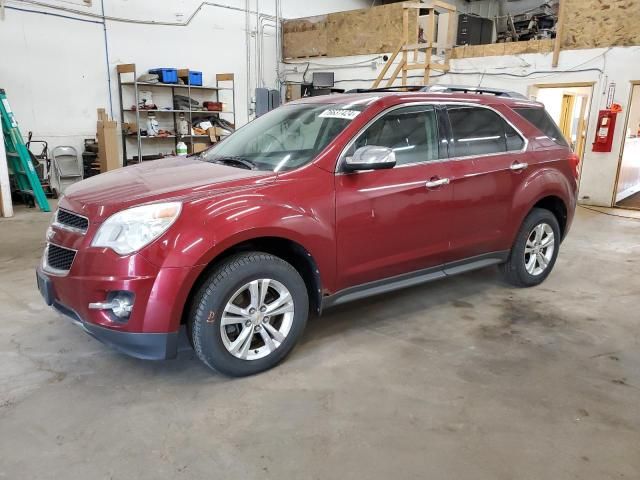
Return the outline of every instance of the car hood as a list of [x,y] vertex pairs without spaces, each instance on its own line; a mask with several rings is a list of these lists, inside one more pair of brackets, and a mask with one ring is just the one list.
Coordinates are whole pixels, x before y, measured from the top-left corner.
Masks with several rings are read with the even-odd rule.
[[84,215],[95,221],[101,221],[117,211],[141,204],[174,200],[187,200],[214,195],[231,190],[256,187],[275,180],[276,174],[272,172],[254,171],[205,162],[194,158],[172,157],[144,163],[119,169],[96,176],[71,185],[66,189],[64,197],[60,201],[59,206]]

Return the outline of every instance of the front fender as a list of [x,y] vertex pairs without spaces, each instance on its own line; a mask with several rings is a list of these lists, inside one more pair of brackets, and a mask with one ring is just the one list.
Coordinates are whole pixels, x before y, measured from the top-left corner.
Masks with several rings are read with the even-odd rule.
[[190,267],[206,265],[227,249],[242,242],[262,237],[279,237],[298,243],[312,255],[322,274],[323,285],[332,285],[335,272],[335,258],[334,209],[332,176],[326,175],[324,181],[316,176],[309,176],[289,181],[285,179],[252,191],[243,191],[215,198],[198,199],[185,203],[180,218],[160,240],[141,252],[150,262],[162,267]]

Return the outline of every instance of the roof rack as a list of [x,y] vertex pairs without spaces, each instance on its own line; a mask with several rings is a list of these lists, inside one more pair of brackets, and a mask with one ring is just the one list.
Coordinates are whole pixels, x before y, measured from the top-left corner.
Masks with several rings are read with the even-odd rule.
[[442,85],[433,85],[422,87],[419,91],[434,93],[457,93],[488,94],[503,97],[523,99],[529,100],[527,97],[517,92],[492,88],[451,85],[444,84]]
[[358,88],[349,90],[344,93],[358,93],[381,92],[409,91],[415,92],[416,91],[420,91],[425,87],[418,85],[410,85],[406,86],[396,86],[373,88]]
[[503,97],[529,100],[526,96],[517,92],[487,87],[478,87],[442,84],[436,85],[422,86],[418,85],[394,86],[375,88],[358,88],[349,90],[344,93],[360,93],[383,92],[417,92],[440,93],[458,93],[481,94],[485,94]]

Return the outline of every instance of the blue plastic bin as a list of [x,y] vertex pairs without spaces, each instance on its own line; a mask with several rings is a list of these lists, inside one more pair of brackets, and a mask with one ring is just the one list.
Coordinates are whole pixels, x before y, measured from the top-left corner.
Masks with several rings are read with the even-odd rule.
[[188,83],[193,86],[202,86],[203,84],[203,79],[202,72],[196,71],[189,71],[189,81]]
[[179,71],[180,78],[184,81],[185,84],[193,86],[203,86],[203,81],[202,72],[196,71],[188,71],[188,76],[183,74],[188,70],[184,69]]
[[169,68],[157,68],[155,69],[150,69],[149,72],[151,74],[157,74],[159,77],[159,81],[163,83],[176,84],[178,83],[178,74],[177,69]]

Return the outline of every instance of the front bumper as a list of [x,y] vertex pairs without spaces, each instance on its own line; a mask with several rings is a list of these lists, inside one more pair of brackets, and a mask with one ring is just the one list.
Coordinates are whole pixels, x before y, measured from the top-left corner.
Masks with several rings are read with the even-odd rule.
[[82,320],[73,310],[55,301],[52,305],[56,310],[70,318],[87,333],[101,342],[124,354],[137,358],[147,360],[157,360],[172,359],[177,356],[178,332],[168,333],[136,333],[112,330],[107,328],[98,326]]
[[49,277],[39,268],[36,273],[38,288],[46,303],[72,320],[86,332],[98,340],[120,352],[136,358],[151,360],[158,360],[175,358],[177,354],[178,332],[164,333],[151,333],[119,331],[93,324],[85,320],[74,310],[61,303],[56,297],[53,284]]
[[[136,358],[154,360],[175,358],[177,354],[178,333],[180,324],[180,313],[185,300],[184,295],[180,293],[180,285],[188,285],[189,270],[177,269],[159,269],[156,276],[145,276],[134,278],[71,276],[62,277],[53,275],[39,267],[36,272],[38,288],[47,304],[71,319],[91,336],[121,352]],[[121,322],[113,321],[105,311],[87,309],[88,303],[104,299],[105,291],[124,290],[133,291],[135,295],[135,304],[129,321]]]

